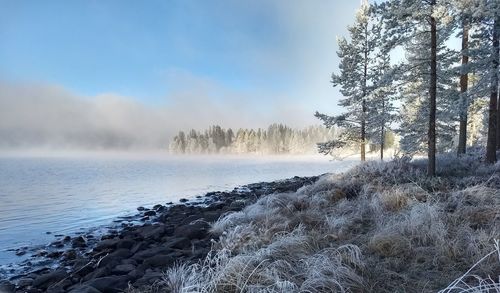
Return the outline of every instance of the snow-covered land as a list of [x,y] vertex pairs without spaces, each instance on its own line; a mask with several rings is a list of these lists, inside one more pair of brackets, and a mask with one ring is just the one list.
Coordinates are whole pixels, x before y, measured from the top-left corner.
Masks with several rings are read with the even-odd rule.
[[202,261],[196,264],[179,264],[166,270],[164,282],[154,286],[165,287],[174,292],[437,292],[498,292],[500,285],[498,278],[500,270],[500,251],[497,243],[500,238],[500,165],[483,165],[475,155],[460,159],[444,156],[438,158],[438,177],[426,177],[425,161],[396,160],[384,163],[376,162],[365,163],[341,175],[325,175],[312,185],[306,186],[293,193],[276,193],[261,198],[241,211],[227,214],[212,224],[211,232],[221,236],[213,244],[211,253]]

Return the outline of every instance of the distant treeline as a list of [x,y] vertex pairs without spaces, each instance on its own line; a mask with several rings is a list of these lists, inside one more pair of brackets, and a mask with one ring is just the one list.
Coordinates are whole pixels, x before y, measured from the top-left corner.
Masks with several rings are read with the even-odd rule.
[[181,131],[174,137],[169,146],[170,152],[178,154],[215,154],[219,153],[228,154],[253,153],[258,154],[311,154],[317,152],[316,142],[334,139],[337,134],[336,128],[332,128],[328,129],[322,126],[313,126],[303,129],[293,129],[285,125],[279,124],[272,124],[266,129],[239,129],[235,132],[231,128],[225,129],[217,125],[203,131],[192,130],[187,133]]

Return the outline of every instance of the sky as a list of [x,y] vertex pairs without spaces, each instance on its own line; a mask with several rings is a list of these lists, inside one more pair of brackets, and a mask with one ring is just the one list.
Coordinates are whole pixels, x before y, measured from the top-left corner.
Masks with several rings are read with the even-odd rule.
[[67,147],[94,147],[163,146],[176,131],[192,128],[203,129],[213,124],[234,128],[245,127],[251,128],[264,127],[275,122],[301,127],[320,123],[312,116],[315,110],[331,113],[338,112],[337,102],[341,95],[330,83],[330,74],[338,68],[336,37],[347,35],[347,25],[353,22],[359,1],[322,0],[153,0],[143,1],[121,0],[76,0],[72,1],[0,0],[0,134],[0,147],[52,146]]

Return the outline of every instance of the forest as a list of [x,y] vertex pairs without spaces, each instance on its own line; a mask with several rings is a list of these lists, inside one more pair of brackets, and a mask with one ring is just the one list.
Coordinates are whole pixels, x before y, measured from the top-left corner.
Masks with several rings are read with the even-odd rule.
[[348,27],[349,36],[338,38],[340,64],[338,72],[332,74],[331,84],[339,89],[342,96],[339,104],[344,110],[343,115],[331,116],[316,112],[316,116],[328,127],[335,126],[343,130],[335,139],[318,144],[320,152],[327,154],[353,143],[359,146],[361,161],[365,160],[367,141],[381,145],[380,156],[383,160],[386,130],[394,129],[400,137],[400,148],[403,155],[411,156],[415,154],[428,153],[428,175],[436,175],[436,153],[455,152],[459,155],[465,154],[468,147],[475,146],[486,150],[485,162],[496,163],[496,152],[500,147],[500,118],[498,114],[500,1],[464,0],[441,1],[437,0],[421,1],[391,0],[376,4],[370,4],[365,0],[356,15],[355,23]]
[[300,130],[292,128],[282,124],[272,124],[266,129],[239,129],[235,132],[231,128],[225,129],[217,125],[213,126],[206,130],[202,131],[197,131],[193,129],[187,133],[180,131],[172,140],[169,147],[170,152],[176,154],[310,154],[316,152],[316,143],[319,141],[331,140],[337,138],[338,132],[335,127],[311,126]]

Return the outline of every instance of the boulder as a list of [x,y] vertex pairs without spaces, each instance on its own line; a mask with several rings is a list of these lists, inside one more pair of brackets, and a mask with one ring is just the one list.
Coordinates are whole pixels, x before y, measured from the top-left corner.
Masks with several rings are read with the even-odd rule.
[[8,281],[0,281],[0,292],[11,293],[15,292],[15,285]]
[[52,284],[60,281],[68,276],[68,274],[65,270],[61,269],[56,270],[39,276],[35,278],[32,284],[34,287],[41,288],[46,288],[50,285]]
[[120,248],[122,249],[118,249],[111,253],[107,255],[100,260],[99,267],[108,266],[114,266],[119,264],[122,260],[131,256],[131,251],[128,249]]
[[144,216],[155,216],[156,214],[157,213],[153,210],[148,210],[150,211],[146,211],[144,214]]
[[184,237],[178,237],[174,238],[171,238],[167,243],[166,241],[165,246],[175,249],[183,249],[190,248],[191,246],[191,242],[188,238]]
[[171,248],[164,246],[158,246],[160,247],[155,247],[140,251],[139,251],[131,257],[133,259],[137,261],[142,261],[148,258],[152,257],[156,255],[165,254],[171,252]]
[[120,240],[121,239],[106,239],[97,243],[93,250],[96,251],[101,251],[107,249],[111,249],[115,248]]
[[174,236],[180,236],[185,237],[189,239],[200,239],[204,238],[207,234],[210,227],[210,226],[207,222],[203,221],[198,221],[191,224],[177,227],[174,233]]
[[127,274],[132,271],[135,270],[136,267],[134,265],[130,264],[120,264],[122,265],[117,265],[112,271],[112,273],[119,275],[123,275]]
[[102,293],[102,292],[93,287],[86,285],[78,285],[77,287],[73,288],[68,292],[72,293]]
[[119,240],[119,241],[116,245],[117,248],[123,248],[130,249],[137,243],[133,240],[129,239],[121,239],[123,240]]
[[82,236],[78,236],[71,241],[73,249],[74,248],[83,248],[87,246],[86,241]]
[[128,285],[129,277],[125,276],[110,276],[106,277],[98,278],[87,281],[84,285],[92,287],[102,292],[108,292],[112,293],[117,292],[122,292]]
[[167,267],[173,264],[174,260],[171,256],[167,255],[158,255],[151,257],[144,260],[143,265],[143,266],[152,268],[159,267]]
[[20,278],[17,283],[18,287],[24,288],[32,285],[34,280],[32,278],[24,277],[22,278]]

